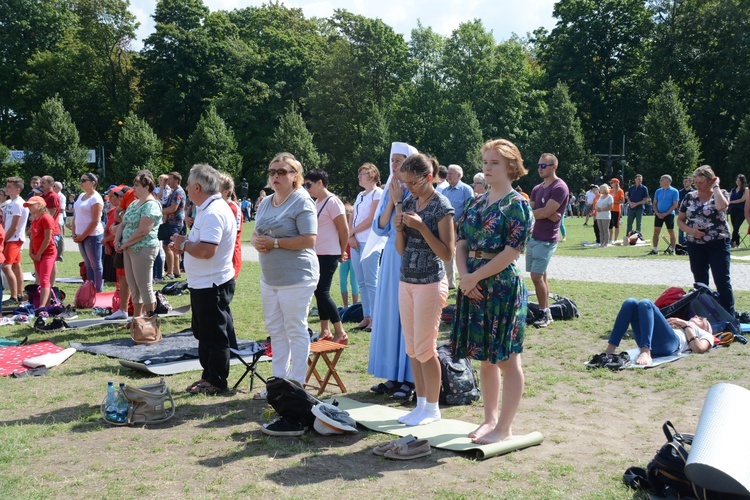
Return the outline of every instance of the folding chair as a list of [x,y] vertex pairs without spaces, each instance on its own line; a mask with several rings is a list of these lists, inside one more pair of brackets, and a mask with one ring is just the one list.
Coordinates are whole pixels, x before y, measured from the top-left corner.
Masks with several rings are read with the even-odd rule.
[[[348,346],[329,341],[324,340],[315,342],[310,345],[310,351],[312,356],[308,361],[308,369],[305,381],[305,386],[318,389],[317,395],[320,396],[325,390],[328,385],[338,387],[342,393],[347,393],[346,387],[337,372],[336,365],[342,353]],[[327,368],[326,376],[322,377],[317,369],[318,360],[323,359]],[[317,387],[308,383],[313,375],[318,383]],[[329,358],[330,353],[334,353],[333,359]],[[335,383],[330,380],[332,377],[335,381]]]
[[[266,346],[255,341],[250,347],[243,350],[239,350],[230,348],[230,353],[240,361],[246,368],[243,374],[233,387],[235,391],[240,384],[249,373],[250,377],[250,392],[253,392],[254,382],[256,377],[260,379],[264,384],[266,381],[261,375],[257,373],[257,363],[260,361],[269,361],[273,358],[266,356]],[[251,358],[249,364],[244,358]]]
[[750,227],[748,227],[748,229],[746,233],[742,237],[738,246],[739,247],[750,248],[750,238],[747,237],[750,235]]

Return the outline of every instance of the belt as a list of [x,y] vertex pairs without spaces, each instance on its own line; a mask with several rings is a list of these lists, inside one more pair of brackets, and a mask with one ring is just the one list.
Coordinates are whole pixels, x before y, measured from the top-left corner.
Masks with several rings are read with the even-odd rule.
[[474,250],[469,252],[469,257],[472,258],[478,259],[489,260],[495,257],[499,253],[492,253],[484,252],[480,250]]

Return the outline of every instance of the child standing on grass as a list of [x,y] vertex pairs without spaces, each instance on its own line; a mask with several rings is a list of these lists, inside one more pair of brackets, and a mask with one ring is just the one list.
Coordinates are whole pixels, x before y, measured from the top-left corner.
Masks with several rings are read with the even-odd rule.
[[55,265],[57,256],[57,250],[52,238],[53,233],[57,223],[47,211],[45,200],[38,196],[33,196],[22,205],[29,209],[30,216],[33,220],[30,227],[31,241],[29,255],[34,264],[37,278],[40,286],[39,307],[46,307],[50,298],[51,288],[51,275]]
[[609,228],[611,216],[611,211],[613,204],[613,198],[610,194],[610,187],[605,183],[599,187],[600,196],[595,205],[596,213],[596,223],[599,230],[600,240],[600,245],[602,248],[606,248],[609,241]]
[[437,160],[421,154],[413,154],[406,159],[401,167],[401,178],[412,196],[396,203],[403,208],[393,217],[396,228],[396,250],[402,256],[399,289],[399,306],[406,351],[410,359],[417,396],[417,406],[413,411],[399,418],[399,422],[411,426],[428,424],[440,420],[441,416],[438,404],[441,381],[441,370],[436,348],[441,312],[448,296],[448,285],[444,263],[452,259],[455,246],[453,219],[454,210],[447,198],[436,192],[432,182],[437,175],[439,167]]

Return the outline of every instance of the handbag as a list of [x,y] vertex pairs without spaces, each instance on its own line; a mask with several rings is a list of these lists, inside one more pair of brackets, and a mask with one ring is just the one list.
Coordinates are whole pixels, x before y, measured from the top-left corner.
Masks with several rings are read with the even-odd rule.
[[124,253],[120,252],[114,252],[112,257],[113,267],[116,269],[124,269]]
[[160,324],[160,318],[155,313],[154,315],[137,317],[133,318],[131,325],[131,338],[135,344],[143,344],[148,345],[160,342],[162,339]]
[[[175,412],[175,405],[171,392],[162,377],[160,382],[139,387],[132,387],[125,385],[122,389],[122,394],[128,403],[128,415],[125,422],[114,422],[105,419],[110,425],[136,425],[157,424],[165,422],[172,418]],[[105,414],[104,402],[101,406],[102,418]],[[167,409],[167,399],[170,403]]]
[[157,239],[160,241],[164,241],[168,239],[169,239],[169,229],[166,223],[163,223],[159,225],[157,232]]

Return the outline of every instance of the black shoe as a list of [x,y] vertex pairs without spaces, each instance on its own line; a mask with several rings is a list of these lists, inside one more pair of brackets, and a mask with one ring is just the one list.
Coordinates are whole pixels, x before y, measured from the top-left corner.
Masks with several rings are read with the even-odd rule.
[[612,361],[606,364],[606,367],[614,371],[618,371],[626,368],[631,366],[631,360],[629,354],[626,352],[622,352],[613,356]]
[[33,327],[35,331],[46,331],[46,324],[43,318],[38,316],[34,322]]
[[41,331],[50,332],[54,332],[63,330],[67,328],[70,328],[68,324],[62,319],[57,317],[52,320],[52,322],[40,328]]
[[613,361],[613,356],[605,353],[594,355],[590,361],[586,363],[586,366],[593,368],[602,368],[606,366]]
[[266,425],[265,423],[261,428],[261,432],[268,435],[275,436],[300,436],[304,434],[307,429],[307,427],[302,424],[283,417],[282,417]]

